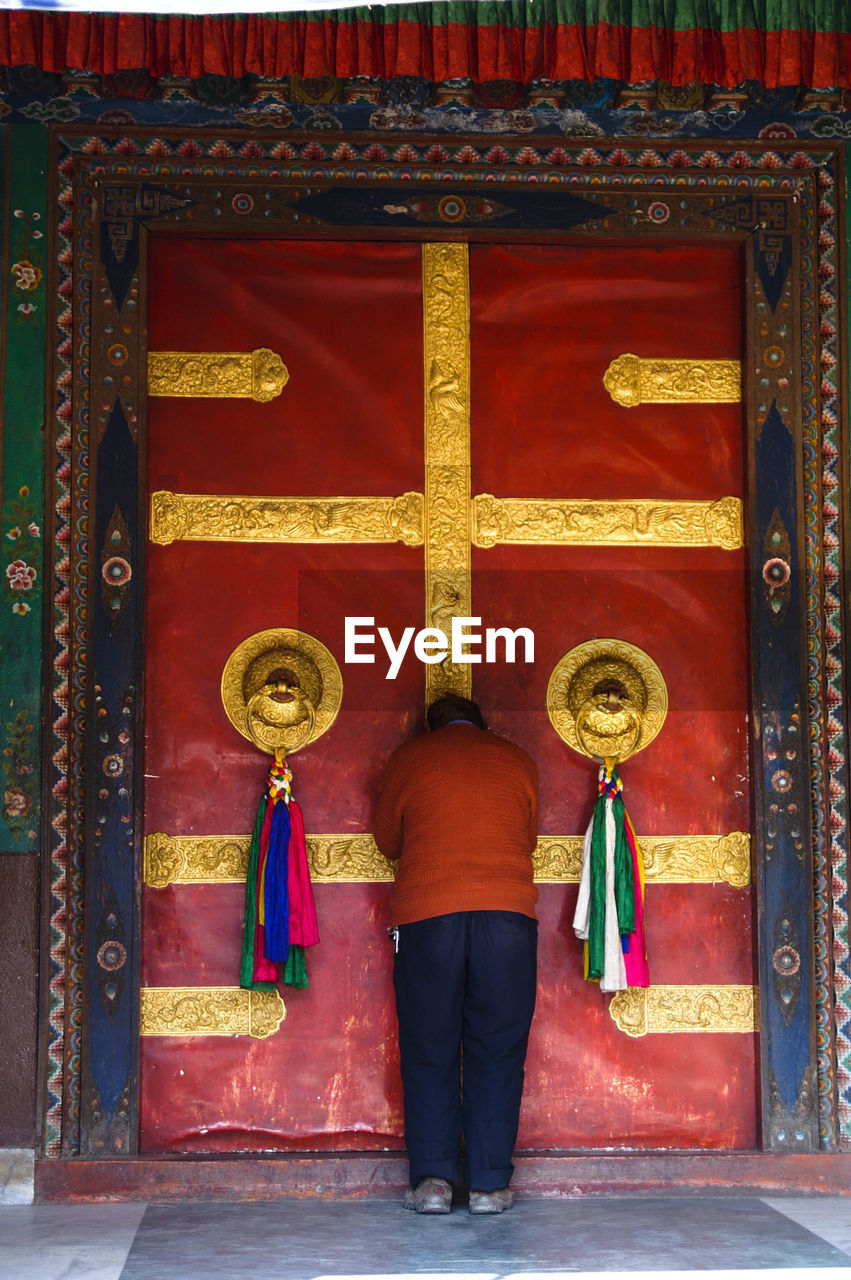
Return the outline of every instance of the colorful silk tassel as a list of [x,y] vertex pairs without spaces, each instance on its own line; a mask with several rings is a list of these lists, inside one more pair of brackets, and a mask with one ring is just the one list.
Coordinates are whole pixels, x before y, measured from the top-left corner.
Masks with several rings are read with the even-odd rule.
[[265,789],[258,808],[250,849],[246,885],[240,982],[241,987],[272,991],[277,980],[301,989],[308,985],[304,948],[320,941],[308,863],[301,810],[292,797],[292,775],[281,752],[269,769]]
[[579,894],[573,924],[577,936],[585,942],[585,978],[599,982],[603,991],[622,990],[629,986],[647,987],[649,982],[644,925],[644,872],[642,855],[622,799],[622,783],[614,760],[607,759],[599,774],[597,802],[585,836]]

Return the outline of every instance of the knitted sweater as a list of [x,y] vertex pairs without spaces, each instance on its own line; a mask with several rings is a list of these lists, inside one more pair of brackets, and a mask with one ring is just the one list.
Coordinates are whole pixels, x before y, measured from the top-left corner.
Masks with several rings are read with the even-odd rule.
[[399,861],[390,905],[393,925],[404,924],[446,913],[474,910],[508,910],[534,917],[537,897],[531,858],[537,839],[538,776],[536,766],[524,750],[506,740],[466,723],[454,723],[411,740],[396,750],[386,766],[373,831],[378,847],[386,857]]

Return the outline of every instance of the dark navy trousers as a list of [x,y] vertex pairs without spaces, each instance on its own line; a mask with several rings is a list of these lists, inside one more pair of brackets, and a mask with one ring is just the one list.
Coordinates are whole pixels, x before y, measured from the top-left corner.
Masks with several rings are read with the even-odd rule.
[[517,1133],[528,1037],[536,996],[537,922],[520,913],[488,910],[447,914],[400,926],[394,973],[404,1100],[405,1132],[413,1187],[425,1175],[439,1176],[457,1185],[462,1131],[466,1142],[466,1183],[470,1189],[489,1191],[508,1185],[513,1169],[511,1157]]

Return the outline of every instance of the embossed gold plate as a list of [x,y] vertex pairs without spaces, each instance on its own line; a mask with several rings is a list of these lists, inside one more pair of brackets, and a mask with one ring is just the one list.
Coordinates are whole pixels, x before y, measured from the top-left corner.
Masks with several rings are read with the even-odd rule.
[[746,985],[708,986],[651,986],[647,988],[630,987],[613,995],[609,1005],[609,1015],[621,1031],[633,1037],[661,1033],[753,1033],[759,1030],[758,988]]
[[[601,638],[584,642],[567,653],[558,661],[551,674],[546,695],[548,716],[557,734],[577,752],[600,760],[606,756],[624,759],[645,748],[659,732],[667,715],[668,702],[666,685],[658,666],[648,654],[629,642],[613,638]],[[624,695],[617,711],[611,713],[599,704],[609,686],[618,686]],[[599,744],[599,752],[589,748]]]
[[632,407],[646,403],[733,403],[741,401],[741,366],[738,360],[717,359],[640,357],[630,353],[624,353],[613,360],[605,372],[603,381],[613,400],[625,407]]
[[145,1036],[206,1036],[247,1035],[257,1039],[265,1039],[277,1031],[286,1015],[286,1008],[279,993],[230,987],[141,987],[140,992],[140,1035]]
[[726,550],[739,549],[743,544],[742,500],[729,495],[713,500],[677,501],[646,499],[623,500],[499,498],[487,493],[476,495],[472,501],[474,545],[484,549],[499,544],[529,545],[533,544],[591,546],[595,545],[721,547]]
[[267,348],[258,348],[248,352],[208,352],[152,351],[148,353],[148,395],[155,396],[222,398],[246,398],[265,404],[280,395],[289,379],[289,373],[280,355]]
[[307,707],[289,726],[284,725],[276,727],[275,744],[261,744],[271,751],[280,745],[292,750],[318,738],[329,729],[338,714],[342,698],[342,678],[338,664],[326,646],[309,634],[294,629],[275,628],[253,634],[240,643],[227,659],[222,675],[221,695],[224,708],[232,724],[247,739],[261,745],[249,730],[247,722],[247,708],[260,692],[282,674],[301,691],[304,702],[312,704],[315,720],[310,736],[305,739],[303,722],[309,714]]
[[[422,247],[424,374],[425,537],[426,626],[449,633],[451,617],[471,615],[470,399],[471,395],[469,268],[468,246],[461,243],[425,243]],[[448,691],[470,698],[472,687],[471,665],[447,660],[425,666],[426,705]]]
[[178,540],[313,544],[390,543],[399,541],[410,547],[423,543],[423,495],[413,491],[394,497],[333,497],[218,495],[194,494],[158,490],[151,493],[149,537],[157,544],[168,545]]

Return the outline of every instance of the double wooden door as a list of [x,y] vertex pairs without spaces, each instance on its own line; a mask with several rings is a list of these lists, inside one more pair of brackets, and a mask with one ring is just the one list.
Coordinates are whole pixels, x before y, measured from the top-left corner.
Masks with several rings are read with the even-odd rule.
[[[146,881],[143,918],[142,1150],[149,1151],[401,1149],[402,1120],[387,922],[388,880],[367,839],[380,771],[392,748],[422,727],[425,699],[447,682],[467,681],[494,730],[522,744],[538,762],[541,777],[540,980],[521,1120],[521,1149],[755,1147],[758,1047],[745,1013],[753,984],[745,557],[735,539],[695,535],[696,514],[745,492],[741,404],[704,398],[623,405],[603,383],[608,366],[627,352],[648,360],[738,360],[741,346],[740,251],[717,244],[698,248],[295,239],[239,241],[156,236],[149,245],[149,352],[279,352],[290,378],[273,400],[162,395],[148,400],[149,492],[203,496],[251,515],[251,498],[281,499],[277,533],[244,519],[239,541],[202,525],[167,543],[152,524],[146,583]],[[341,666],[343,705],[332,728],[293,761],[296,789],[311,837],[321,941],[308,955],[310,988],[282,991],[287,1016],[264,1038],[229,1020],[238,983],[242,909],[239,869],[264,773],[264,758],[231,728],[218,691],[226,658],[245,637],[271,627],[296,627],[322,640]],[[595,794],[596,769],[557,737],[546,712],[546,687],[555,664],[577,643],[616,636],[647,651],[665,676],[670,708],[662,733],[623,767],[626,800],[648,860],[646,903],[651,987],[619,1020],[598,987],[583,981],[581,950],[573,935],[576,836],[586,828]],[[373,664],[345,663],[345,618],[372,618],[398,638],[406,626],[444,626],[453,613],[535,633],[534,661],[479,663],[460,673],[425,667],[410,651],[392,680],[379,642]],[[205,1012],[192,1025],[167,1011],[191,1008],[202,987]]]

